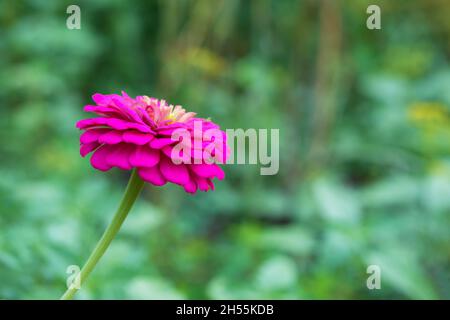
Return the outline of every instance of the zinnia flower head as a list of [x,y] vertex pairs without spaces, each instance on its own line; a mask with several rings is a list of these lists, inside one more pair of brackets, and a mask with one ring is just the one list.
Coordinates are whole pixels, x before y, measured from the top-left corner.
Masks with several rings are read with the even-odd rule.
[[[139,175],[143,180],[160,187],[168,182],[183,186],[186,192],[194,193],[199,189],[204,192],[214,188],[213,178],[224,179],[224,172],[215,162],[221,163],[225,162],[227,153],[226,138],[225,133],[215,124],[209,120],[195,117],[195,113],[186,111],[180,106],[168,105],[166,101],[139,95],[133,99],[124,92],[120,95],[116,94],[105,95],[96,93],[92,96],[96,105],[86,105],[83,111],[96,113],[99,117],[81,120],[75,126],[84,131],[80,137],[80,153],[83,158],[93,151],[90,161],[94,168],[103,171],[107,171],[114,167],[126,170],[136,168]],[[173,152],[181,145],[189,148],[183,149],[179,152]],[[211,131],[216,134],[204,134]],[[181,139],[174,139],[175,135]],[[211,159],[217,160],[211,163]]]

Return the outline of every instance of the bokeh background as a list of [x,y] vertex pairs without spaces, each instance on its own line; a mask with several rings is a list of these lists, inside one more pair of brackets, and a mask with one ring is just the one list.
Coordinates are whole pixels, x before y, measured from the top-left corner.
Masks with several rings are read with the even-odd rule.
[[[3,1],[0,5],[0,299],[56,299],[64,292],[68,265],[82,265],[112,217],[130,174],[116,169],[106,174],[92,169],[88,160],[79,156],[79,133],[74,127],[93,93],[115,93],[125,89],[130,95],[148,95],[167,99],[229,128],[280,128],[280,172],[274,176],[260,176],[257,165],[225,165],[226,179],[217,184],[217,191],[190,196],[175,186],[147,187],[115,240],[79,295],[79,299],[169,299],[173,298],[240,299],[450,299],[450,65],[450,6],[448,0],[348,1],[247,0],[73,1]],[[366,29],[367,5],[378,4],[382,11],[382,30]],[[66,7],[72,3],[81,7],[81,30],[66,29]],[[372,263],[381,266],[381,290],[366,289],[367,269]]]

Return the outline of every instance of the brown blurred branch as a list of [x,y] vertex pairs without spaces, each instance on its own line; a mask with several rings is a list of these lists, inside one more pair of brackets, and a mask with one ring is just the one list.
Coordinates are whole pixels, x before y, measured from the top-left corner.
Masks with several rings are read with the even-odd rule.
[[342,25],[340,7],[340,1],[332,0],[322,0],[320,4],[320,24],[318,53],[316,67],[316,75],[314,93],[314,103],[312,139],[308,157],[308,164],[315,166],[321,166],[326,159],[330,135],[335,118],[336,108],[336,98],[338,87],[340,71],[342,42]]

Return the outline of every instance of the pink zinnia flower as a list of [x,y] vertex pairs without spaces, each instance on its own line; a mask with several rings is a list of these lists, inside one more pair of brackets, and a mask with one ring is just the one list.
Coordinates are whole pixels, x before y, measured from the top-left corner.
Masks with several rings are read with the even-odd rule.
[[[194,193],[199,189],[203,191],[214,189],[213,178],[224,179],[224,173],[218,165],[203,158],[205,154],[221,163],[225,161],[227,150],[225,133],[215,124],[209,120],[195,117],[195,113],[187,112],[180,106],[168,105],[165,101],[145,96],[139,96],[134,99],[122,91],[122,95],[113,94],[109,95],[94,94],[93,99],[96,105],[86,105],[83,111],[96,113],[99,117],[79,121],[76,126],[84,131],[80,138],[80,153],[83,158],[93,151],[90,161],[94,168],[103,171],[107,171],[114,167],[126,170],[136,168],[139,175],[143,180],[157,186],[161,186],[169,182],[183,186],[186,192]],[[183,164],[172,160],[173,149],[180,141],[194,147],[189,154],[180,154]],[[204,138],[203,133],[209,130],[218,130],[223,138],[218,140],[220,148],[207,148],[214,140],[209,137]],[[173,135],[176,130],[183,130],[191,135],[190,141],[173,139]],[[199,145],[201,150],[196,150]],[[201,132],[197,132],[200,126]]]

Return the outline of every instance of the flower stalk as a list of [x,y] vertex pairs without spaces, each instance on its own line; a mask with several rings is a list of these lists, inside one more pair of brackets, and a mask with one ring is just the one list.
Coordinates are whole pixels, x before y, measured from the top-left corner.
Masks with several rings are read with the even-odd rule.
[[[134,203],[141,191],[144,185],[144,181],[140,178],[136,170],[133,170],[124,195],[117,211],[115,214],[113,219],[107,228],[83,267],[78,276],[79,281],[78,284],[82,286],[105,252],[119,230]],[[73,286],[70,286],[61,298],[61,300],[69,300],[73,298],[78,289]]]

